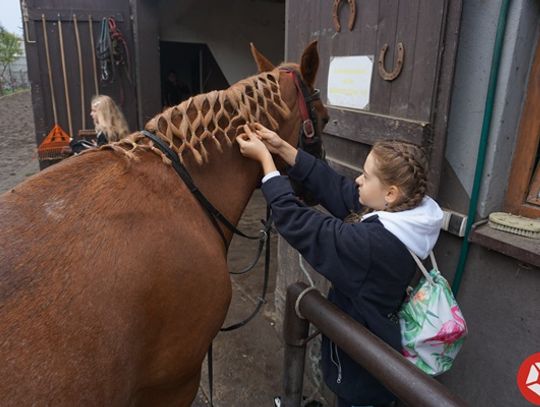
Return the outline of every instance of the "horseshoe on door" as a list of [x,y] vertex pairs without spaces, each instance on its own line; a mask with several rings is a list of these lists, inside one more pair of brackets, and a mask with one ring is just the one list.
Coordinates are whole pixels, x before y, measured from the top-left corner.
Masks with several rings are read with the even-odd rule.
[[[334,0],[333,7],[333,20],[336,31],[339,32],[341,31],[341,25],[340,21],[339,14],[342,4],[345,0]],[[356,18],[356,0],[347,0],[350,10],[348,24],[349,31],[352,31],[354,27]]]
[[390,72],[387,71],[385,67],[385,57],[389,46],[386,42],[380,51],[378,62],[378,68],[379,74],[384,80],[388,81],[392,81],[396,79],[400,74],[402,70],[404,61],[404,46],[402,42],[397,43],[397,59],[394,66],[393,70]]

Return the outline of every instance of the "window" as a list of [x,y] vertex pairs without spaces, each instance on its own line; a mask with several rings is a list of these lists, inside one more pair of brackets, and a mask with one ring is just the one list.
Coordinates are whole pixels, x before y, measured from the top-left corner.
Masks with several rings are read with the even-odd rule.
[[505,208],[509,212],[532,218],[540,218],[540,166],[539,162],[540,146],[540,42],[538,40],[529,80],[527,93],[520,124],[516,148],[513,159]]

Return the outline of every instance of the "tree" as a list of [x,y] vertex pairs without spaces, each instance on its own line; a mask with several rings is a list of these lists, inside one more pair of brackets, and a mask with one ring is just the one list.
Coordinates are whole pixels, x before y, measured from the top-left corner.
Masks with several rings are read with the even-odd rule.
[[0,25],[0,89],[3,82],[4,75],[9,66],[22,54],[22,50],[19,37],[18,36],[7,31]]

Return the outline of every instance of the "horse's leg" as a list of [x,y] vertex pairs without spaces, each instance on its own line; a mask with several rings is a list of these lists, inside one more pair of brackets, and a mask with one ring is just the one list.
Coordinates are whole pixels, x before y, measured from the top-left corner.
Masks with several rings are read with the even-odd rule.
[[174,382],[165,384],[161,386],[157,386],[150,388],[142,389],[142,390],[132,404],[134,406],[147,406],[158,407],[163,406],[190,407],[196,396],[199,387],[200,377],[200,369],[195,375],[181,383]]
[[[135,392],[133,406],[160,405],[190,406],[196,395],[199,383],[201,366],[209,346],[222,324],[225,317],[232,293],[230,279],[225,259],[220,260],[213,256],[214,248],[207,252],[198,252],[196,247],[201,247],[202,243],[193,245],[191,251],[197,261],[197,268],[180,272],[174,265],[174,258],[170,264],[164,263],[160,264],[159,270],[171,269],[166,275],[178,275],[178,285],[174,283],[174,278],[158,284],[159,288],[154,288],[152,292],[155,297],[149,299],[149,304],[162,304],[161,298],[168,298],[167,307],[146,311],[150,322],[145,325],[146,329],[137,335],[146,345],[147,353],[145,358],[147,362],[141,368],[142,376]],[[156,327],[152,326],[152,321],[160,321]],[[185,271],[188,277],[182,277]]]

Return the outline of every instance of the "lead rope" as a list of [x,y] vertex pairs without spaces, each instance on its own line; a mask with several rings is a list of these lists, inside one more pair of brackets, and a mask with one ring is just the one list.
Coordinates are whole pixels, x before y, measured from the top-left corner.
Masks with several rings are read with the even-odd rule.
[[295,302],[295,312],[298,318],[302,319],[306,319],[301,315],[299,308],[299,306],[300,302],[305,295],[309,292],[317,289],[311,277],[308,272],[303,263],[303,258],[301,254],[300,253],[298,254],[299,258],[299,264],[300,268],[306,277],[308,281],[311,285],[307,287],[300,293]]

